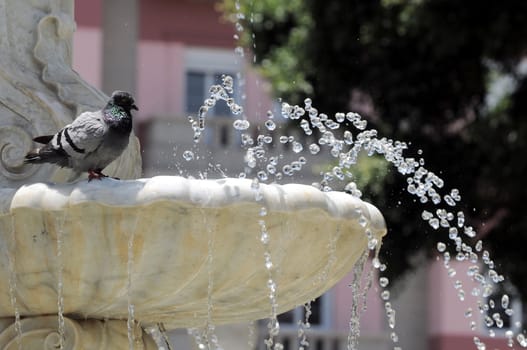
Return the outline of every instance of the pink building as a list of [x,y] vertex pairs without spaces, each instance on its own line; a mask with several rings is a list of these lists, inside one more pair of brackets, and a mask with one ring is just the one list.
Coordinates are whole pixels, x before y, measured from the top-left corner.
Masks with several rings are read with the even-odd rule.
[[[223,19],[215,0],[78,0],[75,4],[77,27],[74,44],[74,67],[84,79],[108,94],[117,88],[133,91],[140,109],[138,116],[140,126],[138,132],[144,147],[145,175],[178,171],[175,159],[181,156],[181,143],[192,144],[187,115],[195,113],[206,96],[208,87],[224,73],[237,77],[237,72],[243,72],[245,82],[236,95],[243,103],[248,119],[257,124],[274,105],[268,95],[266,83],[255,74],[245,60],[235,53],[234,27]],[[360,349],[393,349],[395,345],[407,350],[460,350],[475,349],[474,336],[487,343],[487,349],[507,349],[504,330],[496,329],[494,338],[490,338],[483,322],[485,314],[479,314],[476,301],[459,302],[459,289],[454,288],[455,280],[463,282],[468,299],[472,299],[468,280],[460,266],[456,278],[449,277],[442,263],[438,262],[426,263],[407,280],[404,290],[393,292],[391,301],[397,312],[397,332],[399,339],[396,345],[392,342],[377,282],[368,295],[368,309],[362,319]],[[349,276],[315,303],[310,338],[311,348],[319,350],[346,349],[352,295],[348,285],[352,281]],[[224,126],[231,122],[224,107],[218,105],[213,113],[218,119],[211,119],[210,152],[215,152],[216,160],[234,172],[239,171],[231,162],[235,157],[239,161],[243,155],[239,150],[232,148],[229,140],[233,137]],[[219,328],[218,334],[226,349],[247,348],[247,325]],[[297,338],[297,321],[303,318],[303,309],[297,309],[282,318],[281,340],[292,350]],[[183,332],[175,332],[173,337],[179,348],[185,348],[190,342],[185,343]],[[470,306],[473,312],[471,319],[464,316]],[[472,331],[470,321],[475,321]]]

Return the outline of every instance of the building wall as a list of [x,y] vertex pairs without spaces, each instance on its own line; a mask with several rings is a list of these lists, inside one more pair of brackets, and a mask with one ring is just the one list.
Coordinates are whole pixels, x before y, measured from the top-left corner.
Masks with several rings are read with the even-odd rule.
[[[215,1],[207,0],[142,0],[140,4],[140,15],[139,42],[137,46],[137,68],[135,73],[137,78],[136,99],[141,111],[137,113],[138,120],[146,120],[157,117],[186,119],[185,106],[185,73],[188,68],[210,71],[244,72],[243,92],[238,94],[241,103],[245,108],[249,120],[261,120],[266,117],[266,112],[274,106],[269,96],[270,90],[269,85],[244,60],[234,53],[233,26],[225,22],[217,10]],[[102,0],[77,0],[75,10],[77,29],[74,38],[74,48],[73,67],[88,82],[98,88],[102,85],[102,19]]]

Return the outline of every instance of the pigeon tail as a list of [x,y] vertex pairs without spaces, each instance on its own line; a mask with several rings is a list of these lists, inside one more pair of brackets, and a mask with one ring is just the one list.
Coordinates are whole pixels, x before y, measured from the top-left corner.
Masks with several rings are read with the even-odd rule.
[[45,148],[35,150],[28,152],[24,159],[24,163],[29,164],[36,164],[49,163],[56,164],[62,167],[68,166],[68,158],[67,154],[63,151],[53,149],[48,147],[43,147]]

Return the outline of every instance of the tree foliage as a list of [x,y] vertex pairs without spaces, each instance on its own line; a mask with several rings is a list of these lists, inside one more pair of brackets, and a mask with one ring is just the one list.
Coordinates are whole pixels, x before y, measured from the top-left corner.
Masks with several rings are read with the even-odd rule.
[[[238,0],[246,17],[247,41],[251,43],[261,71],[274,84],[276,95],[298,104],[305,96],[310,96],[319,109],[329,115],[338,111],[346,111],[353,107],[353,95],[365,96],[373,108],[360,111],[383,136],[409,142],[415,150],[421,149],[428,168],[441,176],[449,186],[460,188],[469,223],[475,227],[498,265],[499,270],[508,276],[525,297],[527,293],[527,264],[521,264],[527,242],[527,219],[525,215],[527,162],[523,159],[527,151],[527,81],[521,63],[526,56],[527,38],[527,0],[507,0],[499,2],[488,0],[310,0],[289,2],[274,0]],[[399,276],[412,266],[412,259],[418,251],[432,252],[439,235],[420,220],[420,213],[424,207],[405,194],[405,179],[392,172],[377,179],[383,186],[369,186],[363,191],[383,211],[390,228],[382,250],[392,276]],[[511,82],[510,87],[493,103],[489,103],[489,97],[496,99],[496,81],[506,76]]]

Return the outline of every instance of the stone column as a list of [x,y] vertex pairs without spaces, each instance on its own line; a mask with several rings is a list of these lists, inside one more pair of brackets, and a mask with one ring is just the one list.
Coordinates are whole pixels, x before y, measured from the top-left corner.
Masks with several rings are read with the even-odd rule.
[[108,94],[115,90],[125,90],[130,92],[135,96],[136,88],[136,64],[139,21],[139,0],[103,0],[103,65],[102,88],[105,93]]

